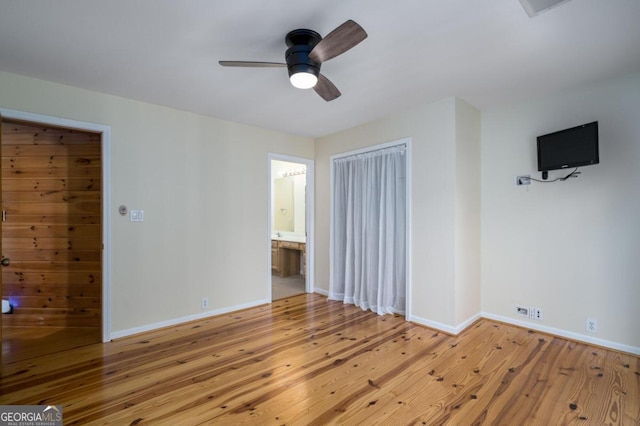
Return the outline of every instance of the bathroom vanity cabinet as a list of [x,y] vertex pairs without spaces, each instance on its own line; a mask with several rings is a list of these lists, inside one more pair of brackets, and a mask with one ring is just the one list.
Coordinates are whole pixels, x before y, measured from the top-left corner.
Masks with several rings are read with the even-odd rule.
[[306,275],[306,244],[300,242],[273,240],[271,242],[271,260],[272,272],[281,277],[285,277],[299,274]]

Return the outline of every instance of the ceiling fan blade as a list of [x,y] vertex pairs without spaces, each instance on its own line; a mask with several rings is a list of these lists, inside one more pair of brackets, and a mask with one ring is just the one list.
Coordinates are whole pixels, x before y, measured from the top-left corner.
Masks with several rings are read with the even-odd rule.
[[333,83],[323,75],[319,74],[317,83],[314,87],[315,92],[320,96],[327,102],[331,101],[341,96],[341,93]]
[[220,66],[235,67],[284,67],[288,66],[284,63],[268,62],[243,61],[242,61],[219,61]]
[[354,47],[362,41],[368,36],[364,29],[358,24],[352,20],[348,20],[336,28],[320,41],[312,50],[309,54],[309,58],[318,63],[322,63],[339,55]]

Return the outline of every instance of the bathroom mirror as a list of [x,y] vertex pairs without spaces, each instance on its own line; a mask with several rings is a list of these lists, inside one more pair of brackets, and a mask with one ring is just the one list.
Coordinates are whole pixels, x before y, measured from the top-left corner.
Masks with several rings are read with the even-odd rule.
[[274,201],[273,205],[274,209],[273,213],[274,223],[274,231],[294,232],[295,222],[294,183],[294,176],[287,176],[285,177],[276,178],[274,184]]

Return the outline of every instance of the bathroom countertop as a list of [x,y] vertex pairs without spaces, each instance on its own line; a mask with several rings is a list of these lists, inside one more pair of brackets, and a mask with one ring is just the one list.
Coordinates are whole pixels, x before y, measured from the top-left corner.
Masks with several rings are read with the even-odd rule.
[[305,236],[295,235],[281,235],[283,236],[272,235],[271,239],[273,240],[280,241],[286,241],[302,243],[306,243],[306,240]]

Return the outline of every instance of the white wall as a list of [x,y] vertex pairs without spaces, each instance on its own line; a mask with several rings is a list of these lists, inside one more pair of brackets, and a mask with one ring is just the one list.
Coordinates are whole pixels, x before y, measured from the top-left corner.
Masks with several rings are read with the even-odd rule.
[[[268,253],[265,237],[268,232],[268,151],[310,159],[314,156],[313,140],[205,117],[167,108],[6,73],[0,73],[0,104],[2,108],[60,117],[111,126],[112,157],[112,332],[117,335],[139,330],[148,326],[204,314],[200,307],[201,297],[208,297],[210,313],[267,301]],[[117,214],[119,204],[145,211],[145,222],[132,223]]]
[[[452,97],[315,141],[11,74],[0,73],[0,107],[112,126],[112,331],[123,334],[151,325],[202,314],[199,298],[208,296],[211,312],[267,301],[267,253],[267,152],[316,159],[316,287],[329,290],[329,157],[334,154],[410,137],[412,141],[412,312],[417,320],[454,332],[478,311],[478,257],[481,265],[481,310],[488,316],[512,322],[521,320],[513,314],[514,303],[544,308],[544,322],[530,323],[560,334],[640,353],[640,310],[636,309],[640,296],[640,224],[640,170],[635,166],[640,156],[640,75],[636,74],[553,97],[482,111],[481,181],[477,181],[478,110]],[[600,121],[600,164],[584,168],[580,178],[561,183],[514,187],[514,175],[536,173],[535,136],[595,120]],[[132,223],[116,214],[119,204],[145,210],[145,223]],[[587,315],[600,321],[598,335],[586,335],[583,325]],[[477,191],[481,191],[481,241],[478,237]]]
[[[426,105],[349,130],[318,139],[316,145],[316,287],[328,291],[329,287],[330,213],[330,156],[336,154],[407,138],[412,140],[411,238],[412,242],[411,306],[412,320],[435,326],[453,332],[458,324],[456,316],[456,264],[459,259],[464,266],[467,254],[457,256],[456,245],[456,186],[468,176],[457,173],[457,118],[465,119],[474,115],[467,109],[459,118],[456,114],[456,107],[473,108],[454,98],[448,98],[441,101]],[[460,125],[459,140],[470,140],[467,132],[474,126],[473,122],[467,126]],[[474,142],[479,140],[479,119],[474,117],[476,124]],[[479,313],[479,294],[475,301],[476,309],[471,315]],[[474,158],[479,170],[479,147]],[[479,274],[472,286],[479,290]],[[475,234],[479,235],[479,219],[476,224]],[[473,161],[465,158],[461,164]],[[462,195],[459,199],[469,199]]]
[[[640,353],[640,166],[640,73],[551,97],[482,111],[482,311],[509,320],[521,319],[513,313],[515,303],[544,308],[544,321],[530,323],[560,334]],[[600,148],[600,164],[583,168],[579,178],[557,183],[534,183],[527,187],[514,187],[514,175],[530,174],[538,178],[536,154],[536,136],[597,120],[599,124]],[[598,319],[598,334],[585,333],[586,317]],[[550,179],[567,173],[550,172]]]
[[479,314],[481,305],[480,251],[481,205],[480,195],[481,191],[480,136],[480,111],[460,99],[456,99],[456,175],[455,198],[456,205],[455,248],[456,263],[455,268],[455,313],[454,324],[458,326]]

